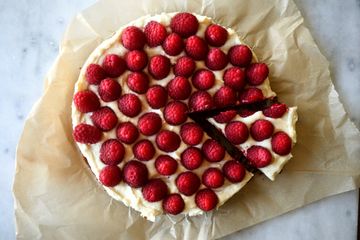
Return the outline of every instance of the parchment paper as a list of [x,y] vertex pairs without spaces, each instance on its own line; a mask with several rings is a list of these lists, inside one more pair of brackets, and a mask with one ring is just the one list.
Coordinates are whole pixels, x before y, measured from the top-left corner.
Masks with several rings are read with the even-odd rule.
[[[45,81],[45,92],[28,117],[17,150],[17,162],[14,186],[16,225],[18,239],[197,239],[208,239],[217,238],[284,213],[325,197],[354,189],[360,186],[360,134],[348,117],[331,82],[327,61],[321,54],[304,24],[302,17],[292,0],[265,1],[261,0],[195,1],[140,0],[134,1],[102,0],[78,15],[70,24],[61,43],[60,53]],[[217,211],[202,216],[185,218],[181,217],[170,218],[165,216],[152,223],[140,217],[138,213],[113,200],[103,191],[87,168],[72,138],[70,110],[74,84],[85,59],[96,46],[121,26],[143,15],[164,12],[184,11],[194,12],[214,18],[218,23],[235,29],[246,43],[253,47],[260,60],[269,64],[271,85],[281,100],[291,106],[296,104],[299,109],[298,142],[293,151],[294,157],[273,183],[262,176],[257,176],[243,189]]]

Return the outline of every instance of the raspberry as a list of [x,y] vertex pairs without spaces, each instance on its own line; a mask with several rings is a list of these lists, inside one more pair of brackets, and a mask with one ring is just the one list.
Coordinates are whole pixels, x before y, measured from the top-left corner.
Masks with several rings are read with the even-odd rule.
[[116,78],[118,77],[125,72],[126,68],[126,63],[124,59],[119,56],[115,54],[110,54],[106,55],[103,61],[102,66],[106,73],[109,77]]
[[100,97],[104,102],[109,102],[117,100],[120,97],[121,93],[121,88],[120,84],[116,81],[110,78],[109,78],[102,80],[100,83],[98,90]]
[[199,111],[211,109],[213,106],[213,101],[211,96],[208,92],[204,91],[197,91],[192,94],[189,100],[189,106],[191,111]]
[[210,49],[207,55],[205,62],[205,64],[209,69],[214,70],[220,70],[224,68],[225,68],[228,63],[228,60],[226,54],[218,48],[214,48]]
[[156,133],[161,129],[162,125],[162,121],[160,117],[157,113],[151,112],[147,113],[146,113],[141,116],[138,121],[138,128],[139,130],[143,135],[150,136]]
[[198,124],[194,123],[186,123],[182,125],[180,131],[180,135],[182,139],[186,144],[191,145],[196,145],[200,143],[203,137],[204,133],[202,129]]
[[239,91],[243,89],[246,84],[246,82],[245,77],[246,79],[245,73],[241,68],[237,67],[231,67],[226,70],[223,77],[225,85],[226,85],[237,91]]
[[243,45],[237,45],[232,47],[231,47],[228,53],[229,60],[232,65],[240,67],[246,67],[251,63],[252,57],[252,53],[250,49],[247,46]]
[[191,86],[189,82],[186,77],[177,76],[168,83],[167,88],[169,96],[175,100],[184,100],[188,98],[190,96],[191,92]]
[[195,196],[195,202],[198,207],[204,211],[210,211],[215,208],[218,203],[218,198],[216,194],[213,190],[209,189],[202,189],[197,192]]
[[235,104],[237,100],[236,97],[236,92],[231,88],[227,86],[222,86],[214,95],[214,102],[215,106],[219,107],[223,107]]
[[167,77],[170,71],[171,65],[169,58],[166,57],[162,55],[156,55],[151,58],[150,61],[148,68],[149,73],[151,74],[153,78],[159,80],[164,78]]
[[185,43],[185,50],[186,54],[195,60],[205,60],[208,52],[209,50],[207,43],[201,38],[195,35],[188,38]]
[[207,139],[209,140],[206,140],[202,147],[202,151],[206,159],[210,162],[218,162],[224,159],[225,155],[225,150],[223,146],[218,143],[218,142],[212,139]]
[[178,13],[171,19],[170,26],[171,30],[176,33],[180,35],[181,37],[186,38],[196,33],[199,27],[199,23],[197,19],[194,15],[190,13],[182,12],[183,13]]
[[132,94],[124,94],[126,95],[122,95],[118,101],[118,107],[121,112],[125,115],[129,117],[134,117],[138,115],[140,113],[141,109],[141,103],[139,99],[136,95]]
[[259,146],[252,146],[247,150],[246,157],[251,165],[252,165],[257,168],[261,168],[266,166],[270,164],[272,157],[270,151],[263,147]]
[[263,110],[263,114],[267,117],[274,118],[280,118],[284,115],[287,110],[287,106],[284,104],[278,103],[274,103],[269,107]]
[[228,123],[225,128],[225,135],[229,141],[233,144],[239,144],[243,143],[247,140],[249,136],[249,132],[247,127],[243,122],[237,121],[233,121],[229,123]]
[[134,143],[139,136],[138,130],[137,129],[135,125],[134,125],[130,122],[123,122],[125,123],[120,123],[117,128],[116,133],[117,138],[122,142],[127,144],[131,144]]
[[120,168],[116,166],[106,166],[100,171],[99,175],[99,179],[101,183],[105,186],[109,187],[113,187],[117,185],[121,182],[122,176]]
[[154,109],[158,109],[165,106],[167,101],[168,96],[167,92],[164,87],[163,87],[159,85],[155,85],[151,87],[150,87],[147,92],[146,94],[146,98],[149,105]]
[[212,24],[208,26],[205,32],[205,38],[207,42],[211,45],[215,47],[219,47],[225,44],[226,41],[228,37],[228,33],[226,29],[225,29],[219,25],[213,24]]
[[82,90],[84,91],[80,91],[75,94],[73,100],[77,110],[83,113],[92,112],[96,110],[100,107],[100,103],[98,98],[96,94],[93,92],[89,90]]
[[92,116],[91,114],[91,119],[94,125],[103,131],[108,131],[114,128],[118,122],[118,119],[114,112],[111,108],[107,107],[103,107],[93,112]]
[[114,166],[119,164],[123,159],[125,152],[124,146],[117,140],[113,139],[111,139],[106,141],[101,145],[100,152],[100,160],[105,164]]
[[162,203],[163,211],[169,214],[176,215],[180,213],[184,210],[185,204],[183,199],[180,194],[178,194],[174,193],[176,194],[171,194],[166,197],[165,198]]
[[193,73],[196,67],[195,61],[190,58],[191,57],[184,56],[179,58],[178,58],[174,67],[174,74],[177,76],[190,77]]
[[124,182],[128,184],[130,187],[137,188],[144,186],[148,180],[148,170],[145,164],[142,163],[138,161],[132,160],[128,162],[124,166],[123,170],[123,174]]
[[243,165],[237,161],[233,160],[229,160],[231,161],[227,161],[223,166],[222,170],[225,176],[230,182],[235,183],[241,182],[244,178],[246,173],[246,171]]
[[161,24],[155,21],[151,21],[145,26],[144,31],[146,37],[147,43],[150,47],[155,47],[161,45],[165,39],[167,35],[167,32],[165,27]]
[[245,118],[254,114],[256,111],[251,110],[247,109],[241,109],[238,113],[239,116],[243,118]]
[[91,125],[85,124],[86,123],[82,123],[78,125],[77,125],[73,131],[73,136],[76,142],[87,144],[93,144],[99,142],[102,136],[102,132],[97,128]]
[[129,88],[133,91],[140,94],[146,93],[147,90],[149,86],[149,79],[147,75],[145,73],[141,72],[133,72],[128,75],[127,82]]
[[85,77],[87,81],[89,84],[98,85],[102,79],[106,78],[106,73],[105,71],[100,65],[96,64],[90,64],[87,68],[86,70]]
[[256,102],[261,101],[264,99],[264,96],[261,90],[257,88],[250,88],[243,90],[239,95],[239,99],[242,104],[247,104]]
[[215,81],[215,76],[213,72],[205,69],[201,69],[197,71],[194,74],[192,78],[192,82],[195,88],[199,89],[200,90],[207,90],[211,88],[214,85]]
[[274,134],[271,140],[272,150],[276,153],[282,156],[289,154],[291,150],[292,145],[292,141],[290,137],[284,132],[281,131]]
[[133,26],[129,26],[124,29],[121,36],[121,41],[125,48],[126,48],[129,50],[142,50],[146,42],[146,38],[144,33],[137,27]]
[[270,138],[274,131],[274,127],[272,123],[271,122],[267,120],[266,120],[261,119],[257,120],[251,125],[250,130],[251,136],[257,141],[262,141],[268,138]]
[[156,143],[159,149],[165,152],[172,152],[179,148],[181,140],[179,136],[174,132],[167,130],[161,130],[156,137]]
[[178,165],[177,161],[175,160],[171,157],[167,155],[159,155],[155,161],[155,167],[159,174],[167,176],[170,175],[174,174],[176,172]]
[[202,163],[203,162],[203,158],[202,153],[200,149],[195,147],[189,147],[183,151],[181,155],[181,162],[184,167],[189,170],[193,170],[199,167]]
[[146,66],[148,62],[148,59],[147,55],[144,51],[140,50],[135,50],[128,52],[125,56],[126,63],[129,70],[134,71],[134,72],[143,70]]
[[171,56],[175,56],[179,54],[183,51],[184,47],[184,43],[182,38],[177,34],[176,33],[172,33],[167,36],[162,45],[163,49],[164,49],[165,53]]
[[224,185],[224,177],[221,171],[217,168],[209,168],[203,173],[202,178],[202,182],[206,187],[211,188],[218,188]]
[[133,147],[133,152],[136,159],[143,161],[147,161],[151,159],[152,159],[155,154],[155,149],[151,142],[148,140],[139,140]]
[[176,185],[180,193],[184,194],[182,195],[190,196],[194,194],[199,188],[201,183],[200,180],[200,179],[195,173],[188,171],[179,174],[175,181],[176,183]]
[[186,104],[183,103],[179,101],[172,101],[174,102],[169,102],[164,109],[164,117],[167,123],[168,123],[171,125],[179,125],[185,122],[187,118],[187,109],[188,111]]
[[151,179],[142,189],[143,198],[149,202],[155,202],[159,201],[163,199],[167,196],[168,192],[168,188],[166,184],[160,179]]
[[226,111],[220,112],[219,114],[213,117],[216,122],[221,123],[227,123],[231,121],[236,115],[237,114],[235,110],[228,110]]
[[252,63],[246,70],[246,74],[248,83],[251,85],[259,85],[263,83],[268,76],[269,72],[269,70],[266,64],[264,63]]

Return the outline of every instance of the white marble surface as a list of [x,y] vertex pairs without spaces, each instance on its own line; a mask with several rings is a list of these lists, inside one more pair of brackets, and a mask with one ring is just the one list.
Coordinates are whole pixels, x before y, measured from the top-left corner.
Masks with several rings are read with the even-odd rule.
[[[58,51],[58,43],[66,26],[74,14],[94,2],[94,0],[55,0],[51,1],[41,0],[34,1],[20,0],[16,1],[6,0],[0,0],[0,56],[2,60],[0,66],[0,73],[2,90],[0,96],[0,157],[1,161],[0,176],[0,239],[15,239],[15,232],[11,188],[13,177],[16,145],[22,129],[25,118],[34,103],[41,95],[44,75],[51,65]],[[348,0],[344,1],[332,0],[315,1],[311,0],[295,0],[304,16],[307,24],[325,56],[329,59],[334,83],[351,118],[359,128],[360,125],[360,30],[360,0]],[[226,237],[226,239],[333,239],[357,239],[357,225],[358,191],[353,191],[326,199]]]

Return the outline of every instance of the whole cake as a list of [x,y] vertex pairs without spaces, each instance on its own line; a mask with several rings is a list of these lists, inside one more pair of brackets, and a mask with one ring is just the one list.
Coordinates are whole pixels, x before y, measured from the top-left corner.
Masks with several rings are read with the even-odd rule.
[[250,48],[242,42],[234,30],[217,25],[209,17],[188,13],[163,13],[158,15],[142,17],[121,28],[110,38],[101,43],[91,54],[85,63],[76,82],[72,108],[73,136],[92,171],[110,196],[139,211],[142,215],[153,222],[157,216],[165,213],[175,215],[179,214],[196,215],[218,208],[245,185],[250,180],[257,168],[273,181],[291,155],[291,150],[296,140],[295,124],[297,120],[296,107],[289,107],[277,101],[276,94],[271,90],[268,76],[269,70],[266,64],[259,62]]

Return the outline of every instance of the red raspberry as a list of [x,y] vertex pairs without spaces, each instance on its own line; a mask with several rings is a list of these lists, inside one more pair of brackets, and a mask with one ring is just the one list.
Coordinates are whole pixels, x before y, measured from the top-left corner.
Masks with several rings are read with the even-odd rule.
[[161,200],[165,198],[168,194],[168,188],[166,184],[160,179],[151,179],[142,189],[143,198],[149,202],[156,202]]
[[185,43],[185,50],[186,54],[195,60],[205,60],[208,52],[209,50],[207,43],[201,38],[195,35],[188,38]]
[[261,119],[257,120],[251,125],[250,130],[251,136],[257,141],[262,141],[268,138],[270,138],[274,131],[274,127],[272,123],[271,122],[267,120],[266,120]]
[[167,32],[165,27],[161,24],[155,21],[151,21],[145,26],[144,31],[146,37],[147,43],[150,47],[155,47],[161,45],[165,39],[167,35]]
[[167,77],[170,71],[171,65],[169,58],[166,57],[162,55],[156,55],[151,58],[150,61],[148,68],[149,73],[151,74],[153,78],[159,80],[164,78]]
[[101,183],[105,186],[109,187],[113,187],[117,185],[121,182],[122,176],[120,168],[116,166],[106,166],[100,171],[99,175],[99,179]]
[[190,58],[191,57],[184,56],[179,58],[178,58],[174,67],[174,74],[177,76],[190,77],[193,73],[196,67],[195,61]]
[[239,95],[239,99],[242,104],[247,104],[256,102],[261,101],[264,99],[264,96],[261,90],[257,88],[250,88],[243,90]]
[[184,167],[189,170],[193,170],[199,168],[203,161],[203,158],[202,153],[200,149],[195,147],[189,147],[183,151],[181,155],[181,162]]
[[213,101],[211,96],[208,92],[204,91],[195,91],[191,96],[189,100],[189,106],[191,111],[199,111],[211,109],[213,106]]
[[240,67],[246,67],[251,63],[252,57],[252,53],[250,49],[245,45],[238,45],[231,47],[228,53],[229,60],[232,65]]
[[82,90],[84,91],[80,91],[75,94],[73,100],[77,110],[83,113],[92,112],[96,110],[100,107],[100,103],[98,98],[96,94],[93,92],[89,90]]
[[233,160],[229,160],[231,161],[227,161],[223,166],[222,170],[225,176],[230,182],[235,183],[241,182],[244,178],[246,173],[246,171],[243,165],[237,161]]
[[86,70],[85,77],[88,83],[91,84],[98,85],[102,79],[106,78],[106,73],[105,71],[100,65],[96,64],[90,64],[87,68]]
[[125,115],[129,117],[134,117],[138,115],[140,113],[141,109],[141,103],[138,97],[134,94],[124,94],[126,95],[122,95],[118,101],[118,107],[121,112]]
[[155,85],[151,87],[150,87],[147,92],[146,95],[146,99],[149,105],[154,109],[158,109],[164,107],[166,104],[168,96],[167,92],[165,88],[159,85]]
[[282,156],[289,154],[291,150],[292,145],[292,141],[290,137],[284,132],[281,131],[274,134],[271,140],[272,150],[276,153]]
[[168,83],[167,88],[169,96],[175,100],[184,100],[188,98],[190,96],[191,92],[191,86],[189,82],[186,77],[177,76]]
[[225,155],[225,150],[223,146],[218,143],[218,142],[212,139],[207,139],[209,140],[206,140],[202,147],[202,151],[206,159],[210,162],[218,162],[224,159]]
[[209,189],[202,189],[197,192],[195,196],[195,202],[198,207],[204,211],[210,211],[214,209],[218,203],[218,198],[216,194],[213,190]]
[[226,85],[237,91],[239,91],[243,89],[246,84],[246,78],[245,73],[241,68],[237,67],[231,67],[226,70],[223,77],[225,85]]
[[225,128],[225,134],[228,140],[233,144],[239,144],[243,143],[247,140],[249,136],[249,132],[247,127],[243,122],[237,121],[233,121],[229,123],[228,123]]
[[179,101],[172,101],[174,102],[169,102],[164,109],[164,117],[167,123],[168,123],[171,125],[179,125],[185,122],[187,118],[187,109],[188,111],[186,104],[183,103]]
[[165,53],[171,56],[175,56],[179,54],[183,51],[184,47],[184,43],[182,38],[177,34],[176,33],[172,33],[167,36],[162,45],[163,49],[164,49]]
[[182,125],[180,131],[180,135],[182,139],[186,144],[191,145],[196,145],[200,143],[203,138],[204,133],[202,129],[198,124],[194,123],[186,123]]
[[155,161],[155,167],[159,174],[167,176],[174,174],[176,172],[178,165],[177,161],[175,160],[171,157],[167,155],[159,155]]
[[121,41],[125,48],[126,48],[129,50],[142,50],[146,42],[146,38],[144,33],[138,27],[132,26],[127,26],[123,31],[121,37]]
[[108,131],[114,128],[118,122],[118,119],[116,115],[112,109],[108,107],[103,107],[93,112],[92,116],[91,114],[91,119],[94,125],[103,131]]
[[145,164],[142,163],[138,161],[132,160],[128,162],[124,166],[123,170],[123,174],[124,182],[128,184],[130,187],[137,188],[144,186],[148,180],[148,170]]
[[129,70],[134,71],[134,72],[143,70],[146,66],[148,62],[148,59],[147,55],[144,51],[140,50],[135,50],[128,52],[125,56],[126,63]]
[[149,86],[149,79],[147,75],[145,73],[141,72],[133,72],[128,75],[127,82],[129,88],[133,91],[140,94],[146,93],[147,90]]
[[286,104],[276,103],[274,103],[269,107],[263,110],[263,114],[267,117],[274,118],[280,118],[286,113],[287,109],[287,108]]
[[110,54],[106,55],[103,61],[102,66],[106,73],[109,77],[116,78],[118,77],[125,72],[126,68],[126,63],[124,59],[119,56],[115,54]]
[[175,181],[176,183],[176,185],[180,193],[184,194],[182,195],[190,196],[194,194],[199,188],[201,183],[200,178],[194,173],[190,171],[188,171],[179,174]]
[[227,30],[219,25],[213,24],[212,24],[208,26],[205,32],[205,38],[207,42],[211,45],[215,47],[219,47],[223,45],[224,45],[227,40],[228,36],[228,34]]
[[110,78],[109,78],[102,80],[100,83],[98,90],[100,97],[104,102],[109,102],[117,100],[120,97],[121,93],[121,88],[120,84],[116,81]]
[[215,76],[213,72],[205,69],[200,69],[195,72],[192,78],[192,82],[195,88],[199,89],[200,90],[207,90],[211,88],[214,85],[215,81]]
[[159,149],[165,152],[172,152],[179,148],[181,140],[179,136],[174,132],[167,130],[161,130],[156,137],[156,143]]
[[181,37],[186,38],[196,33],[199,27],[199,23],[197,19],[193,14],[185,12],[181,12],[183,13],[178,13],[172,18],[170,23],[170,27],[173,32],[178,33]]
[[211,188],[218,188],[224,185],[224,177],[221,171],[217,168],[209,168],[203,173],[202,178],[202,182],[206,187]]
[[266,64],[264,63],[252,63],[246,70],[246,74],[248,83],[251,85],[259,85],[263,83],[268,76],[269,72],[269,70]]
[[123,159],[125,152],[124,146],[117,140],[115,139],[109,139],[103,143],[100,149],[100,160],[105,164],[114,166],[119,164]]
[[156,133],[161,129],[162,125],[162,121],[160,117],[157,113],[151,112],[147,113],[146,113],[141,116],[138,121],[138,127],[140,132],[144,135],[148,136],[152,135]]
[[119,124],[116,131],[117,138],[122,142],[127,144],[131,144],[134,143],[139,136],[138,130],[137,129],[135,125],[134,125],[130,122],[125,122]]
[[236,115],[238,113],[234,110],[228,110],[226,111],[220,112],[219,114],[213,117],[216,122],[221,123],[226,123],[230,122]]
[[169,214],[176,215],[180,213],[184,210],[185,204],[183,199],[180,194],[178,194],[174,193],[176,194],[171,194],[166,197],[165,198],[162,203],[163,211]]
[[148,140],[139,140],[133,147],[133,152],[136,159],[143,161],[147,161],[151,159],[152,159],[155,154],[155,149],[151,142]]
[[251,110],[247,109],[241,109],[238,113],[239,116],[243,118],[245,118],[254,114],[256,111]]
[[235,104],[237,100],[236,97],[236,92],[231,88],[227,86],[222,86],[214,95],[214,102],[215,106],[219,107],[223,107]]
[[228,60],[226,54],[218,48],[214,48],[210,49],[207,55],[205,62],[205,64],[209,69],[214,70],[220,70],[224,69],[227,65],[228,64]]
[[263,147],[259,146],[252,146],[247,150],[246,157],[251,165],[252,165],[257,168],[261,168],[266,166],[270,164],[271,162],[272,157],[270,151]]
[[78,124],[73,131],[73,136],[76,142],[87,144],[92,144],[96,143],[100,141],[102,136],[102,132],[97,128],[91,125],[90,125],[83,123]]

